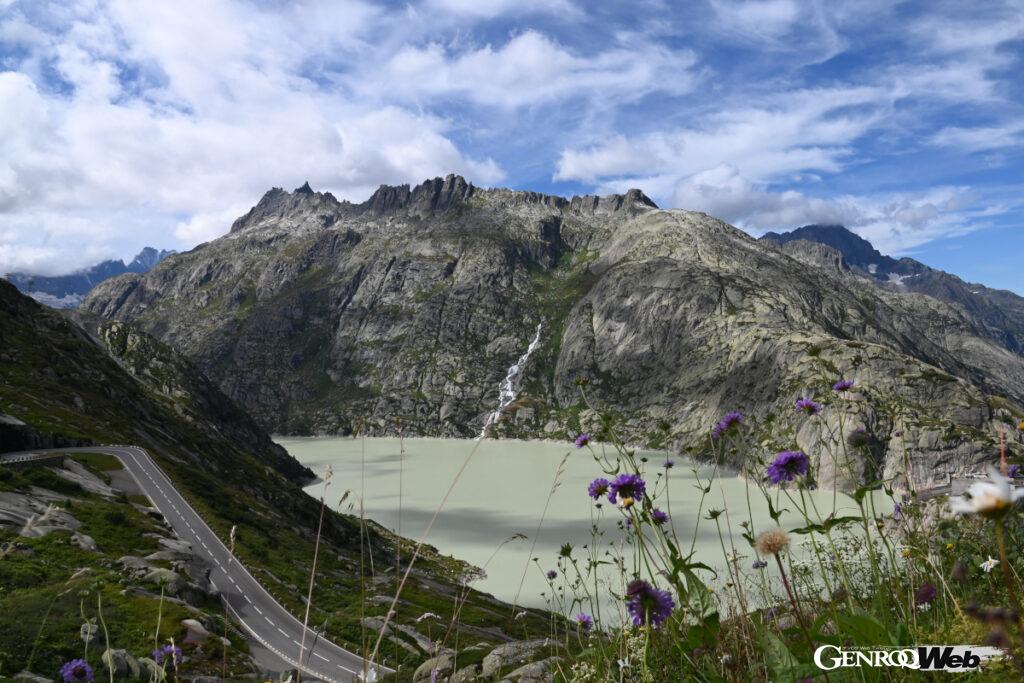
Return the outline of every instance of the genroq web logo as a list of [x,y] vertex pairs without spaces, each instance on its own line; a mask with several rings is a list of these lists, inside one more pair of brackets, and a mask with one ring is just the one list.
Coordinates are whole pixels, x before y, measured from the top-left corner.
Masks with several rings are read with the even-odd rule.
[[822,645],[814,652],[814,661],[819,668],[827,671],[841,668],[864,667],[880,668],[890,667],[928,671],[973,671],[978,669],[983,661],[1002,657],[1005,653],[999,648],[983,646],[961,645],[954,646],[942,645],[922,645],[904,648],[850,648],[846,649],[831,645]]

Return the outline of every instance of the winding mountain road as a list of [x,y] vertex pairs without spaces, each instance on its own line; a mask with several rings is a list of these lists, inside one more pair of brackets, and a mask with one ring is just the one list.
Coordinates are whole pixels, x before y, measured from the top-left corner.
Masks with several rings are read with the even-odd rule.
[[226,603],[229,611],[250,635],[290,666],[301,669],[306,675],[333,683],[350,683],[354,681],[375,680],[377,676],[394,672],[386,667],[367,664],[361,656],[346,650],[324,639],[312,629],[307,629],[301,664],[298,660],[303,630],[303,624],[275,600],[246,569],[188,503],[146,451],[136,446],[117,445],[42,450],[0,454],[0,465],[23,463],[51,458],[56,454],[103,453],[117,457],[181,539],[191,544],[196,552],[211,563],[211,581]]

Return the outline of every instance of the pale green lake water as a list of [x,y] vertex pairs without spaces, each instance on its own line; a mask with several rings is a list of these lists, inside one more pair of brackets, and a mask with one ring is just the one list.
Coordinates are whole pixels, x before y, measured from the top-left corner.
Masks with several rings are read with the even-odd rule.
[[[576,547],[575,556],[582,557],[581,547],[591,542],[591,516],[594,506],[585,489],[595,477],[604,476],[587,449],[577,450],[571,444],[488,440],[480,445],[426,540],[440,551],[480,567],[485,564],[502,541],[520,532],[530,539],[506,544],[486,568],[487,577],[472,585],[511,603],[529,564],[518,604],[545,607],[541,592],[550,590],[544,577],[531,560],[530,547],[562,457],[570,454],[551,501],[532,556],[539,557],[542,569],[554,568],[560,546],[567,542]],[[363,497],[367,517],[408,537],[422,540],[424,529],[475,442],[471,440],[417,438],[404,440],[405,455],[401,458],[398,438],[280,438],[276,441],[320,476],[329,463],[334,475],[326,499],[334,507],[347,489],[353,491],[344,506]],[[754,554],[741,536],[740,522],[748,518],[746,482],[731,473],[719,473],[705,502],[703,516],[709,507],[729,510],[729,525],[724,514],[718,519],[727,534],[731,525],[737,549],[748,557],[738,564],[747,573]],[[688,547],[697,518],[697,493],[691,464],[676,458],[676,466],[669,471],[673,524],[682,543]],[[697,536],[695,559],[718,569],[723,583],[725,563],[715,522],[702,520]],[[622,514],[606,504],[602,509],[603,549],[623,538],[615,522]],[[755,487],[750,487],[755,530],[771,526],[767,505]],[[651,452],[645,476],[651,486],[666,456]],[[832,492],[813,492],[823,515],[832,512]],[[803,517],[794,511],[783,515],[783,527],[803,526]],[[840,495],[840,514],[857,514],[853,501]],[[319,499],[324,489],[321,483],[306,487],[309,494]],[[700,474],[706,482],[710,467],[699,466]],[[608,573],[613,585],[621,585],[617,576]],[[783,498],[782,504],[793,510],[793,505]],[[399,521],[399,486],[402,501]]]

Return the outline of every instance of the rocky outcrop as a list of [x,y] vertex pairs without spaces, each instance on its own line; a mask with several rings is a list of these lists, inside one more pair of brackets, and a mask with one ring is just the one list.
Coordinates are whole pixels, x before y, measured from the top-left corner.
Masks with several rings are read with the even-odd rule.
[[269,431],[297,434],[365,432],[475,436],[497,401],[499,383],[541,326],[541,342],[522,372],[521,398],[505,412],[495,435],[561,438],[602,424],[583,401],[577,381],[583,378],[590,404],[612,417],[619,434],[641,444],[684,449],[705,445],[709,427],[727,410],[743,409],[772,446],[822,450],[828,430],[797,423],[792,403],[805,394],[838,406],[829,385],[841,376],[857,380],[856,401],[845,401],[849,421],[871,431],[875,464],[905,466],[935,478],[970,469],[992,456],[995,428],[1011,424],[991,407],[1005,400],[1010,415],[1022,415],[1024,358],[992,332],[992,324],[959,305],[866,280],[840,248],[805,240],[776,247],[702,213],[658,210],[642,192],[567,199],[529,192],[476,188],[455,175],[411,187],[383,187],[363,204],[330,203],[316,193],[272,191],[244,219],[245,227],[140,275],[105,282],[84,305],[91,313],[136,324],[180,351]]

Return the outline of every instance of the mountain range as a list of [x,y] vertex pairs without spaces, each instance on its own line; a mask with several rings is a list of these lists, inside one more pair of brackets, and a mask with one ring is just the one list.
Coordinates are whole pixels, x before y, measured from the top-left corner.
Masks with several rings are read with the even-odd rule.
[[[614,431],[636,445],[704,449],[710,426],[727,410],[742,409],[767,445],[819,452],[858,426],[871,435],[872,446],[861,467],[880,465],[891,475],[903,473],[919,486],[937,484],[992,457],[997,429],[1014,429],[1024,411],[1024,359],[1019,352],[1018,309],[996,303],[1008,294],[989,290],[977,307],[912,288],[927,282],[957,284],[951,276],[869,253],[846,231],[822,229],[847,252],[817,240],[771,237],[759,240],[705,213],[660,209],[638,189],[617,195],[564,198],[532,192],[478,188],[456,175],[411,186],[384,186],[358,205],[303,186],[292,192],[273,188],[223,236],[140,273],[109,279],[91,291],[81,308],[104,318],[128,321],[181,351],[267,430],[292,434],[379,433],[475,436],[498,403],[500,382],[540,327],[540,342],[523,369],[519,400],[506,411],[495,436],[567,438],[581,431]],[[843,408],[804,422],[794,416],[793,402],[804,395],[835,403],[830,384],[840,377],[855,379],[857,390]],[[908,275],[895,285],[889,274]]]
[[57,276],[49,276],[19,273],[9,273],[5,277],[20,290],[46,305],[56,308],[73,308],[79,305],[86,294],[99,283],[112,277],[126,273],[145,273],[167,257],[177,252],[170,250],[158,250],[152,247],[145,247],[126,265],[123,260],[106,260],[96,265],[67,275]]

